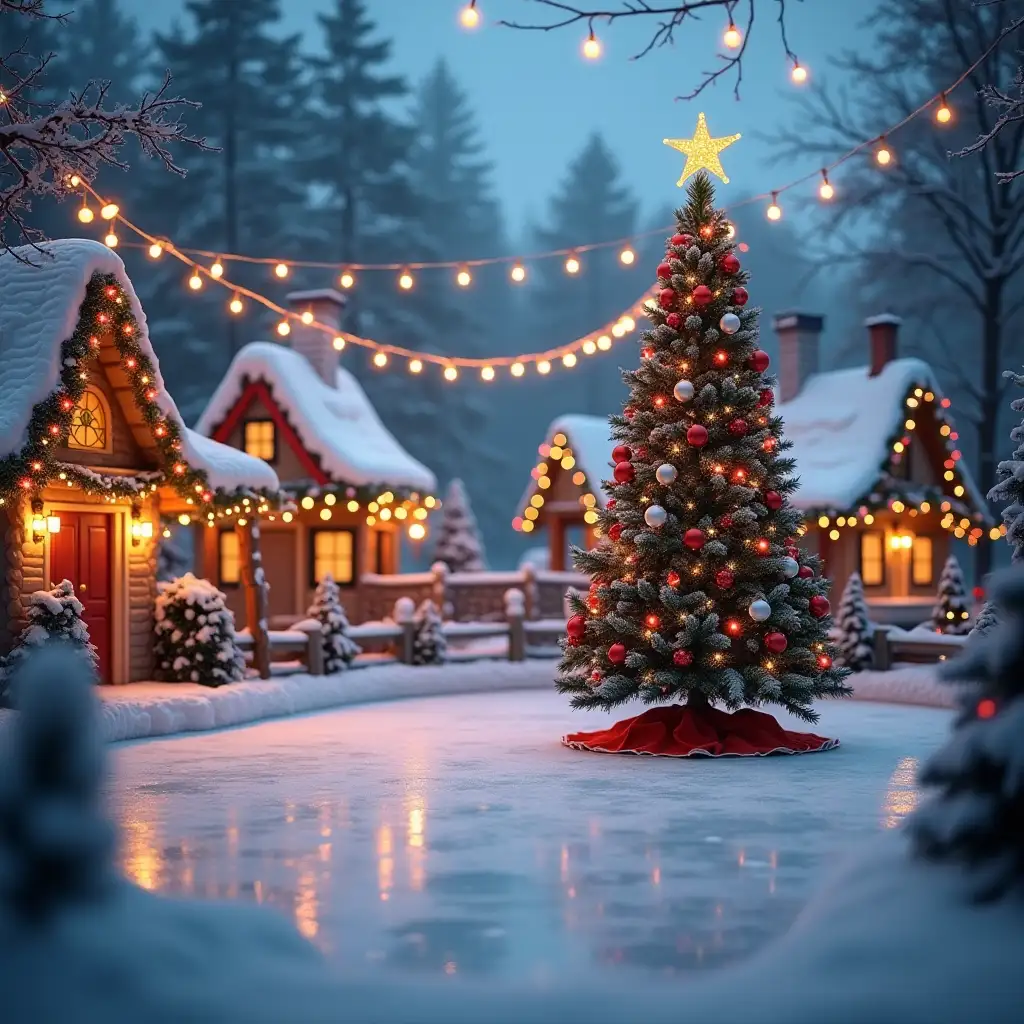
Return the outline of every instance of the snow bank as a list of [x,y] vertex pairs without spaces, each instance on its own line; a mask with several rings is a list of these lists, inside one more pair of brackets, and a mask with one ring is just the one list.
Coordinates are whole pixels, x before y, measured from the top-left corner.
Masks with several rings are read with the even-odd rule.
[[850,676],[847,681],[853,688],[853,699],[888,703],[917,705],[953,709],[956,705],[957,688],[954,684],[937,680],[937,665],[920,665],[898,664],[888,671],[864,671]]

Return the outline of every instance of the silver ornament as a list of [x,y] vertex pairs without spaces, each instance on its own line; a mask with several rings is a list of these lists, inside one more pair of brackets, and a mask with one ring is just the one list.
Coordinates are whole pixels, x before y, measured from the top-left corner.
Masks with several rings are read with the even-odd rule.
[[659,466],[656,471],[656,478],[660,484],[667,486],[673,483],[678,476],[678,472],[675,466],[666,463]]
[[754,621],[761,622],[766,620],[770,617],[772,610],[770,605],[765,599],[757,599],[750,604],[749,609],[750,616]]
[[790,557],[786,557],[781,560],[782,572],[785,578],[793,578],[799,573],[799,564],[796,559]]
[[656,504],[652,504],[645,509],[644,517],[645,523],[652,528],[658,528],[664,525],[667,519],[667,511],[661,506]]
[[693,384],[688,380],[683,379],[677,382],[674,388],[673,393],[676,400],[682,403],[689,402],[694,396],[695,392]]
[[726,313],[720,318],[719,326],[723,333],[727,335],[733,335],[740,329],[741,325],[739,317],[732,313]]

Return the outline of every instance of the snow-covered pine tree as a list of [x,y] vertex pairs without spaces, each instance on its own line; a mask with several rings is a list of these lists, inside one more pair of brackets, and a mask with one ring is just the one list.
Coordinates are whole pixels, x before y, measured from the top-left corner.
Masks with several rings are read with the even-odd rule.
[[860,573],[854,572],[848,578],[835,619],[839,663],[855,672],[862,671],[870,667],[873,655],[871,626]]
[[471,572],[482,571],[485,567],[483,548],[475,518],[463,482],[457,478],[451,481],[442,508],[442,521],[434,552],[434,561],[443,562],[453,572]]
[[350,625],[340,597],[340,588],[328,573],[318,584],[312,603],[307,612],[309,618],[317,620],[322,627],[324,662],[324,671],[328,674],[344,671],[361,652],[361,647],[349,636]]
[[970,645],[963,654],[943,667],[942,675],[951,681],[968,684],[961,696],[961,709],[949,741],[926,762],[921,777],[922,784],[939,790],[908,819],[909,830],[916,852],[929,859],[958,863],[967,870],[973,895],[980,900],[996,899],[1009,891],[1024,892],[1024,657],[1024,569],[1017,568],[998,576],[992,589],[1000,621],[989,635]]
[[995,606],[991,600],[985,602],[971,631],[971,637],[977,636],[980,637],[987,635],[998,623],[998,618]]
[[[1002,519],[1007,531],[1006,536],[1012,552],[1011,558],[1014,563],[1024,560],[1024,421],[1011,429],[1010,438],[1017,444],[1010,459],[1000,461],[997,467],[997,481],[987,494],[989,501],[1003,503]],[[1020,386],[1024,386],[1024,374],[1004,370],[1003,376]],[[1024,413],[1024,398],[1016,398],[1011,403],[1011,409],[1018,413]]]
[[210,582],[187,573],[177,579],[159,583],[155,609],[155,634],[156,675],[158,679],[176,682],[193,682],[214,687],[243,679],[245,667],[244,657],[235,639],[234,618],[226,603],[226,597]]
[[0,694],[6,703],[10,698],[6,683],[15,675],[22,664],[50,640],[60,640],[81,651],[95,678],[98,666],[97,649],[92,645],[87,625],[83,618],[83,606],[75,595],[73,584],[66,579],[51,590],[38,591],[30,596],[27,612],[28,622],[6,660],[0,680]]
[[970,614],[962,571],[955,554],[950,554],[945,563],[938,586],[937,600],[932,613],[932,625],[936,631],[954,635],[962,635],[970,632],[969,621]]
[[418,607],[413,620],[415,627],[412,655],[412,665],[434,665],[443,664],[447,658],[447,643],[443,631],[443,620],[434,602],[428,599]]

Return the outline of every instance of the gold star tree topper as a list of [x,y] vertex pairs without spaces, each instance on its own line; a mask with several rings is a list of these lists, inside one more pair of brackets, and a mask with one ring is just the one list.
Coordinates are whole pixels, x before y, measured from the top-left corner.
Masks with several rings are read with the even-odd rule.
[[726,176],[719,157],[720,152],[741,138],[740,134],[713,139],[708,132],[705,115],[702,111],[698,116],[697,124],[694,136],[688,139],[664,139],[663,143],[686,155],[686,162],[676,186],[682,186],[688,177],[700,170],[705,169],[718,176],[727,185],[730,179]]

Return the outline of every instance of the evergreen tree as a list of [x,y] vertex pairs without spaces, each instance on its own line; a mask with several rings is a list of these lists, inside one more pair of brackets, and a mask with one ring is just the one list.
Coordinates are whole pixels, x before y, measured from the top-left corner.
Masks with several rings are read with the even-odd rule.
[[313,602],[307,612],[309,618],[315,619],[321,624],[322,630],[325,673],[330,674],[346,670],[361,652],[361,648],[350,636],[350,625],[340,597],[340,589],[331,575],[327,574],[319,583],[315,592]]
[[442,665],[447,659],[447,643],[444,635],[442,618],[435,604],[429,599],[421,603],[414,616],[415,633],[413,640],[412,665]]
[[987,636],[998,623],[998,615],[993,601],[986,601],[981,610],[975,623],[971,631],[971,636],[983,637]]
[[938,586],[937,600],[932,613],[932,625],[936,631],[953,635],[962,635],[970,632],[969,621],[970,615],[962,571],[955,555],[950,554],[945,563]]
[[443,562],[451,572],[481,572],[485,567],[484,555],[475,518],[463,482],[457,478],[451,481],[442,508],[442,523],[434,551],[434,561]]
[[757,347],[758,309],[747,309],[746,281],[707,173],[693,176],[664,260],[658,267],[658,303],[648,307],[652,328],[642,335],[646,354],[639,369],[623,374],[631,390],[624,413],[612,416],[614,481],[604,485],[609,498],[598,525],[610,542],[589,551],[573,549],[576,567],[593,579],[587,600],[574,596],[557,684],[576,707],[613,707],[636,697],[652,704],[683,696],[693,703],[721,702],[730,709],[774,702],[804,720],[816,721],[815,699],[848,695],[847,670],[833,665],[828,633],[828,581],[821,576],[819,559],[794,546],[802,519],[786,498],[797,487],[779,416],[773,415],[767,354]]
[[[1010,438],[1016,445],[1011,459],[999,461],[997,468],[997,481],[988,494],[989,501],[1003,504],[1002,518],[1007,530],[1006,536],[1012,552],[1011,558],[1014,563],[1024,560],[1024,422],[1011,429]],[[1024,386],[1024,374],[1004,370],[1003,376],[1020,386]],[[1013,412],[1024,413],[1024,398],[1016,398],[1010,404]]]
[[872,665],[872,636],[867,605],[865,600],[862,580],[859,573],[853,572],[848,579],[836,617],[837,643],[837,661],[854,672],[865,670]]
[[911,816],[908,826],[917,854],[933,860],[961,865],[968,871],[973,895],[980,900],[991,900],[1024,889],[1024,674],[1024,572],[1019,567],[997,579],[993,592],[1001,623],[992,632],[942,669],[945,678],[969,685],[962,690],[960,713],[949,741],[926,763],[920,779],[924,785],[938,788],[938,792]]

